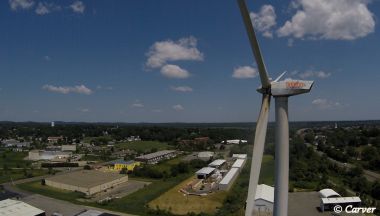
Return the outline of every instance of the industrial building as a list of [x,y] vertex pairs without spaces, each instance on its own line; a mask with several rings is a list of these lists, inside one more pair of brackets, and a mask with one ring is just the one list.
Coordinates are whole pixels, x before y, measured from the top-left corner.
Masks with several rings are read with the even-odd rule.
[[238,168],[239,170],[240,171],[241,171],[245,164],[245,160],[243,159],[238,159],[233,163],[232,168]]
[[222,141],[223,144],[240,144],[247,143],[247,140],[233,139],[235,140],[230,140]]
[[217,168],[223,165],[223,164],[227,161],[222,159],[218,159],[213,161],[208,165],[210,167]]
[[264,184],[261,184],[257,186],[257,188],[255,198],[255,210],[259,212],[264,212],[269,213],[273,212],[274,196],[274,187],[269,186]]
[[361,199],[358,197],[336,197],[332,198],[321,198],[320,206],[320,210],[323,212],[327,210],[333,210],[334,206],[339,205],[343,207],[344,208],[349,205],[351,205],[354,207],[359,207],[361,203]]
[[342,196],[333,190],[328,188],[327,189],[323,189],[319,191],[320,197],[323,198],[329,198],[340,197]]
[[232,157],[234,159],[246,159],[247,158],[247,154],[233,154]]
[[202,152],[199,152],[197,156],[197,158],[202,160],[207,161],[213,158],[214,154],[214,152],[206,151]]
[[39,160],[43,160],[60,161],[66,161],[69,157],[70,159],[71,154],[70,152],[54,151],[35,150],[31,150],[28,154],[28,159],[31,160],[35,161]]
[[160,151],[144,155],[136,157],[135,160],[149,164],[153,164],[157,163],[162,160],[169,159],[175,157],[177,154],[178,153],[174,150],[164,150]]
[[128,176],[112,172],[104,172],[93,170],[82,170],[55,176],[45,179],[46,185],[57,188],[66,190],[82,192],[88,196],[92,195],[99,192],[104,191],[115,186],[128,181]]
[[239,169],[237,168],[231,168],[228,172],[219,183],[219,190],[228,190],[231,186],[237,177],[239,173]]
[[205,179],[212,175],[215,170],[215,168],[209,167],[205,167],[201,169],[196,172],[197,178],[200,179]]
[[327,210],[333,210],[334,206],[339,205],[343,207],[344,209],[347,205],[351,205],[354,207],[359,207],[361,203],[361,199],[358,197],[340,197],[342,196],[333,190],[328,188],[327,189],[323,189],[319,191],[320,199],[320,208],[322,212],[326,211]]
[[61,147],[61,151],[76,151],[76,145],[62,145]]
[[111,161],[107,163],[111,169],[118,171],[122,170],[123,169],[127,169],[129,171],[133,171],[136,166],[140,166],[141,164],[141,162],[130,160],[131,161],[126,161],[122,159],[118,159],[118,160]]
[[8,199],[0,201],[0,215],[3,216],[44,216],[46,215],[44,211],[28,204],[24,202],[17,200]]

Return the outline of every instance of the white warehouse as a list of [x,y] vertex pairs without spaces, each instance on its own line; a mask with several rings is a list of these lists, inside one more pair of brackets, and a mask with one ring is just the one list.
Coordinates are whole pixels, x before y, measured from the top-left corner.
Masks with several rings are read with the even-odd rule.
[[231,168],[229,171],[219,183],[219,190],[229,190],[229,189],[237,177],[239,173],[239,168]]
[[269,213],[273,212],[274,196],[274,187],[269,186],[264,184],[261,184],[257,186],[257,188],[255,198],[255,210],[259,212],[264,212]]

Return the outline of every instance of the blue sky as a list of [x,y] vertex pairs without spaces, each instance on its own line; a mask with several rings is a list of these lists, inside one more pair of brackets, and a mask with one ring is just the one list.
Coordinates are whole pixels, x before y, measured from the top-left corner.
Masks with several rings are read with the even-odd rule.
[[[256,88],[260,85],[256,67],[236,1],[201,0],[183,1],[162,0],[158,1],[88,1],[10,0],[0,2],[0,120],[23,121],[55,121],[184,122],[223,122],[256,121],[261,100]],[[285,78],[316,80],[311,93],[290,98],[289,117],[291,121],[325,120],[353,120],[380,119],[379,77],[380,37],[378,29],[380,1],[354,0],[295,0],[291,1],[248,1],[269,75],[274,78],[284,71],[288,71]]]

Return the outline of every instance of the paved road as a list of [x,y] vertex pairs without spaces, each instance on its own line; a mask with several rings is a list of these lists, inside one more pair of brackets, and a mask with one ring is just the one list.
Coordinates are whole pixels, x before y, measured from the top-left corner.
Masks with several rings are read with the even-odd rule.
[[[329,160],[334,163],[340,167],[351,168],[355,167],[355,165],[348,163],[344,163],[336,160],[329,157],[323,152],[316,150],[313,145],[309,143],[305,143],[308,147],[312,147],[317,154],[321,156],[324,155],[326,155]],[[363,169],[363,175],[368,181],[372,182],[376,181],[380,181],[380,174],[369,170]]]

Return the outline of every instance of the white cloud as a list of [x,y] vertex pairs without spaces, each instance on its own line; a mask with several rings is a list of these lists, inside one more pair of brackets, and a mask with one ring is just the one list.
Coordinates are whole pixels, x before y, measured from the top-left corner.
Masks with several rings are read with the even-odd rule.
[[164,66],[161,68],[161,74],[165,76],[166,77],[170,78],[183,79],[188,78],[190,75],[190,73],[186,70],[176,65],[173,65],[169,64]]
[[174,91],[183,92],[192,92],[193,90],[191,87],[187,86],[173,86],[170,88]]
[[68,86],[57,86],[49,85],[45,85],[41,88],[43,89],[52,92],[64,94],[75,93],[89,95],[93,93],[93,91],[85,86],[86,85]]
[[87,108],[80,108],[79,110],[80,112],[84,112],[85,113],[91,111]]
[[296,11],[291,20],[286,21],[284,25],[277,31],[279,37],[289,36],[291,37],[305,39],[322,39],[345,40],[353,40],[367,35],[375,31],[375,22],[373,13],[367,7],[370,1],[366,0],[294,0],[291,4]]
[[203,54],[198,50],[197,45],[197,39],[191,36],[186,38],[182,38],[177,41],[168,40],[164,41],[155,42],[150,48],[147,54],[148,60],[147,58],[146,66],[150,68],[158,68],[164,66],[168,61],[189,60],[198,61],[202,61],[204,58]]
[[342,105],[338,102],[330,101],[324,98],[318,98],[312,101],[313,106],[314,104],[317,108],[322,109],[331,109],[340,107]]
[[35,10],[35,13],[39,15],[45,15],[57,10],[60,10],[61,8],[61,7],[52,3],[40,2],[39,2]]
[[172,108],[177,111],[181,111],[185,109],[184,108],[182,105],[178,104],[176,106],[175,104]]
[[232,77],[234,78],[241,79],[253,78],[259,75],[257,69],[249,66],[242,66],[234,69]]
[[266,37],[272,38],[273,36],[273,32],[272,28],[276,25],[276,15],[274,7],[271,5],[263,5],[258,13],[251,12],[250,15],[254,27],[256,31],[262,32],[263,36]]
[[74,11],[72,12],[79,13],[84,13],[85,9],[85,6],[83,2],[81,1],[75,1],[74,3],[70,5],[70,8]]
[[132,103],[132,107],[137,108],[143,108],[144,106],[144,104],[138,102],[133,104]]
[[331,76],[331,73],[326,72],[322,71],[308,70],[304,72],[299,74],[299,77],[303,79],[315,77],[323,79],[327,78]]
[[31,9],[33,7],[34,3],[34,1],[32,0],[9,0],[9,4],[12,10],[25,9]]
[[47,55],[43,57],[45,59],[43,60],[50,61],[51,59],[51,57]]

